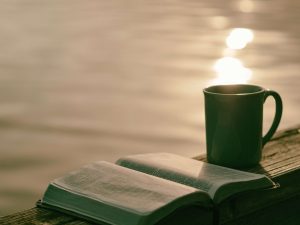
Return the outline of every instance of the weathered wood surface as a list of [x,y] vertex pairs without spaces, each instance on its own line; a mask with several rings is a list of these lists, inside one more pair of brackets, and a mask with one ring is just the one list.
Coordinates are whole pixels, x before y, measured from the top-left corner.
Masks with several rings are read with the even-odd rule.
[[[263,159],[260,166],[251,169],[250,171],[260,173],[264,173],[271,177],[274,181],[279,183],[281,187],[277,189],[263,191],[260,193],[248,193],[246,197],[242,195],[221,205],[221,222],[225,225],[249,225],[253,224],[292,225],[300,225],[300,132],[300,126],[277,133],[273,139],[265,146]],[[17,224],[46,225],[87,225],[91,223],[68,216],[58,212],[37,208],[33,208],[28,210],[0,218],[0,224],[13,225]],[[197,158],[204,161],[206,156],[201,156]]]

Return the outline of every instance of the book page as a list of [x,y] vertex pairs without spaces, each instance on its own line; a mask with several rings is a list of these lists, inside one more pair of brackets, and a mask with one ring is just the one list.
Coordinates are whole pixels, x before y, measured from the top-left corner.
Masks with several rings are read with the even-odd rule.
[[[149,213],[169,204],[174,201],[188,195],[193,195],[193,193],[201,193],[197,189],[149,175],[135,171],[107,162],[96,162],[81,169],[56,180],[53,183],[61,188],[66,189],[78,194],[112,205],[133,211],[135,211],[141,214]],[[206,202],[211,199],[203,192],[203,198],[197,200]],[[191,201],[195,201],[198,199],[191,199]]]
[[[145,154],[129,156],[119,159],[117,164],[140,171],[167,179],[206,191],[210,195],[213,200],[217,192],[225,185],[237,182],[237,183],[241,183],[263,179],[267,179],[266,186],[272,186],[272,182],[263,175],[250,173],[232,169],[219,166],[199,161],[173,154],[167,153],[154,153],[150,154]],[[240,191],[237,189],[227,190],[226,196]],[[223,199],[219,199],[216,201],[220,201]]]

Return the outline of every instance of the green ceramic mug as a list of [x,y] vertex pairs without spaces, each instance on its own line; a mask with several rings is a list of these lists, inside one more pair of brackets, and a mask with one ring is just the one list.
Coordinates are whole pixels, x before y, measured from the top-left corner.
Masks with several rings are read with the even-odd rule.
[[[205,99],[205,121],[206,125],[207,157],[208,162],[232,168],[245,168],[257,165],[261,159],[263,146],[268,142],[275,132],[281,119],[282,111],[282,101],[280,96],[276,91],[268,90],[258,86],[245,84],[238,84],[236,85],[219,85],[208,87],[203,90]],[[271,96],[275,99],[276,107],[275,117],[270,128],[267,133],[263,136],[262,132],[263,116],[263,106],[266,98]]]

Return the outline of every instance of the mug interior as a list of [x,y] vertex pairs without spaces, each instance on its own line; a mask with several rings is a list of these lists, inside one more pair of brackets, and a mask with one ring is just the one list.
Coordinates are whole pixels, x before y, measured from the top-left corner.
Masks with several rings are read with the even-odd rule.
[[244,94],[258,93],[263,91],[265,90],[261,87],[253,85],[242,84],[239,84],[235,85],[221,85],[211,86],[207,88],[204,89],[204,92],[208,93],[217,94],[231,95]]

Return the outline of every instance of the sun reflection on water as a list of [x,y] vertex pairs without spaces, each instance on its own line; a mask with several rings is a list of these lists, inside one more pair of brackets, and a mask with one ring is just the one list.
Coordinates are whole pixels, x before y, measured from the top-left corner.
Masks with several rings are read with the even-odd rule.
[[251,79],[252,75],[252,70],[244,66],[242,60],[234,56],[236,55],[236,52],[247,47],[248,44],[254,40],[254,34],[252,30],[245,28],[234,28],[225,39],[226,45],[223,57],[217,60],[214,65],[213,68],[217,75],[215,79],[210,82],[213,84],[226,84],[243,83],[247,83]]
[[252,75],[252,71],[244,66],[241,60],[238,59],[233,57],[224,57],[218,60],[217,60],[215,64],[214,65],[214,69],[217,73],[217,78],[212,82],[215,84],[226,84],[241,83],[245,83],[250,79]]
[[238,3],[238,7],[242,12],[246,13],[250,13],[254,11],[255,7],[255,5],[253,1],[251,0],[242,0]]
[[250,29],[242,28],[236,28],[232,30],[226,39],[226,43],[228,47],[228,48],[238,50],[238,49],[242,49],[246,47],[248,43],[252,42],[254,36],[252,31]]

